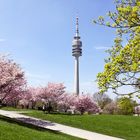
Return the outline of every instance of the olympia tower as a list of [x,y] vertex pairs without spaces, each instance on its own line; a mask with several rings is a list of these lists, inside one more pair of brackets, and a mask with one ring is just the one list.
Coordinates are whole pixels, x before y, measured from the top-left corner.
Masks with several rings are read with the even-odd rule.
[[72,44],[72,56],[74,56],[75,60],[75,64],[74,79],[74,94],[79,95],[79,57],[82,56],[82,47],[81,49],[82,45],[82,41],[80,40],[79,29],[79,20],[77,16],[76,21],[76,33],[73,39]]

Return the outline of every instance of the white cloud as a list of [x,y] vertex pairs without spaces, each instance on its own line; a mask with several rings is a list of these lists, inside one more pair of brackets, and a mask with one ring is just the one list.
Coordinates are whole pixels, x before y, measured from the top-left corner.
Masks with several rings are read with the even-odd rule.
[[50,79],[51,75],[47,74],[41,75],[43,74],[36,74],[30,73],[26,73],[26,76],[33,79],[42,80]]
[[90,94],[97,92],[98,90],[98,86],[96,82],[92,81],[88,81],[84,82],[81,82],[80,85],[80,91],[86,93],[92,93]]
[[110,49],[110,47],[102,46],[95,46],[97,47],[93,47],[97,50],[105,50]]
[[28,85],[33,86],[43,86],[47,84],[50,80],[51,75],[47,74],[38,74],[30,73],[26,73],[25,75],[27,79],[28,83]]
[[10,57],[12,55],[8,52],[4,52],[6,53],[0,53],[0,57]]
[[7,39],[1,38],[0,37],[0,42],[5,42],[6,40]]

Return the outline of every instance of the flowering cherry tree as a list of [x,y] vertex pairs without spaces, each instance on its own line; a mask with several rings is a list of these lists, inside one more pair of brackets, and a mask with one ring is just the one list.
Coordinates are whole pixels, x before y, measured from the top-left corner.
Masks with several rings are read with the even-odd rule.
[[76,97],[77,96],[70,94],[66,93],[65,92],[62,96],[61,100],[59,100],[58,105],[58,109],[62,111],[67,112],[67,110],[71,108],[73,106],[74,106],[75,101]]
[[75,102],[75,106],[76,110],[80,112],[82,116],[85,112],[95,113],[98,113],[99,112],[99,108],[95,102],[94,104],[94,102],[90,96],[86,95],[82,95],[78,97],[77,98]]
[[28,87],[25,93],[23,94],[19,104],[20,105],[24,107],[28,108],[28,107],[30,103],[30,107],[33,109],[35,106],[37,101],[39,101],[39,96],[41,92],[41,88],[39,87]]
[[4,104],[15,107],[18,105],[19,101],[23,99],[23,96],[26,91],[26,88],[25,90],[19,91],[20,90],[16,91],[14,90],[10,92],[9,93],[6,97],[2,102],[2,104]]
[[42,88],[41,93],[40,92],[39,98],[45,100],[45,101],[47,105],[47,109],[50,114],[50,111],[52,111],[54,106],[56,106],[58,102],[62,99],[62,96],[65,92],[65,86],[61,83],[48,83],[48,85],[46,87]]
[[0,56],[0,104],[6,103],[16,99],[17,97],[17,100],[20,96],[18,95],[21,94],[25,91],[26,84],[26,81],[24,75],[24,73],[18,64],[16,64],[13,60],[9,59],[8,58],[4,56]]

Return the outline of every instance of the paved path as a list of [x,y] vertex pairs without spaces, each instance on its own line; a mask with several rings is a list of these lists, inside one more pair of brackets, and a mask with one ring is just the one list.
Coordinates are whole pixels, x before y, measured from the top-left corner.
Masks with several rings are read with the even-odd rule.
[[19,112],[8,111],[0,110],[0,115],[5,116],[9,118],[12,118],[22,122],[30,124],[44,128],[57,131],[70,135],[81,138],[88,140],[122,140],[122,139],[109,136],[88,131],[72,127],[63,125],[56,123],[35,118],[20,114],[17,113]]

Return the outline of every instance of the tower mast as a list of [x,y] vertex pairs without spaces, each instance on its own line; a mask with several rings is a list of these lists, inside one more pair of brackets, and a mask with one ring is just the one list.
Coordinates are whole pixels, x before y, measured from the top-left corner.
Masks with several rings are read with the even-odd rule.
[[81,49],[82,45],[82,41],[80,40],[79,29],[79,19],[80,18],[76,17],[76,33],[73,39],[72,44],[72,56],[74,56],[75,60],[75,64],[74,79],[74,94],[79,95],[79,89],[80,91],[79,86],[79,57],[82,56],[82,47]]

